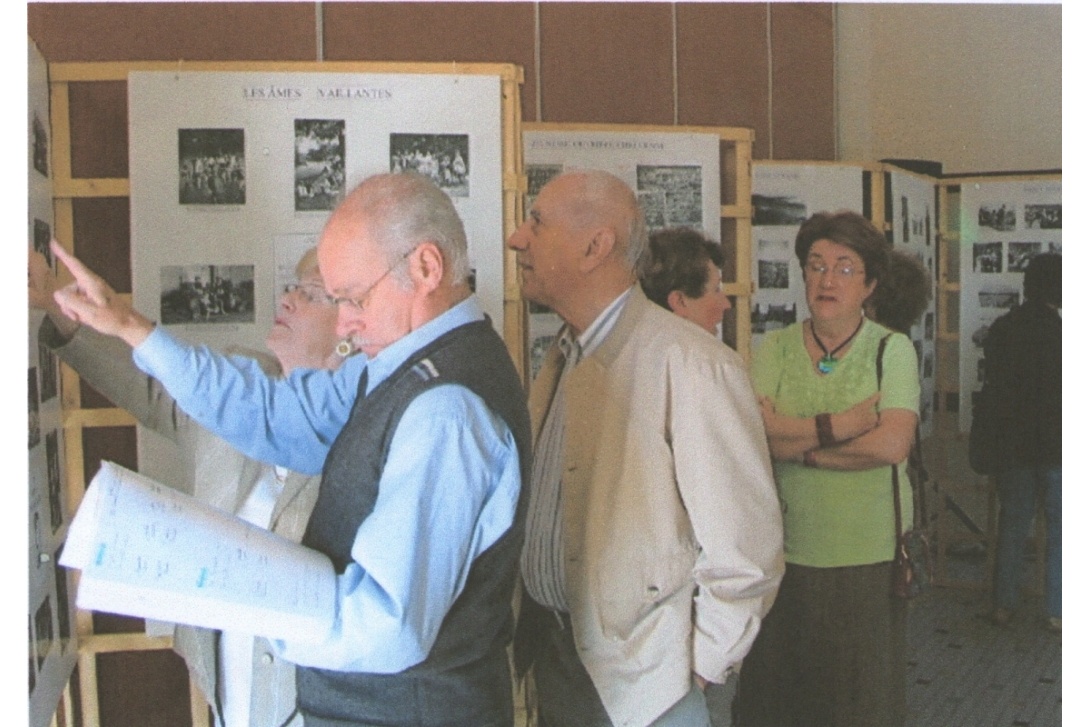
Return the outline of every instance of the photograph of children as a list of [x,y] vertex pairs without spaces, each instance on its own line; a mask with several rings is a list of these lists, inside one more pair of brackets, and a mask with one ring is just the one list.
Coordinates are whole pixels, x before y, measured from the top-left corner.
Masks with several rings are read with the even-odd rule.
[[[58,630],[59,638],[63,644],[71,639],[71,630],[69,608],[68,569],[63,567],[56,567],[54,571],[55,575],[57,598]],[[56,551],[53,562],[58,564],[63,547]]]
[[345,120],[295,119],[295,211],[331,211],[342,198],[345,190]]
[[808,218],[806,204],[800,198],[792,196],[772,196],[757,194],[752,194],[751,199],[754,213],[753,220],[753,226],[788,225],[800,225]]
[[980,307],[985,308],[993,308],[1012,309],[1018,305],[1020,295],[1018,289],[1004,288],[980,291],[978,294],[978,299]]
[[48,594],[37,610],[34,617],[37,651],[37,664],[39,673],[49,653],[54,639],[52,612],[52,605]]
[[28,371],[28,450],[34,447],[41,441],[38,387],[37,368],[31,367]]
[[47,471],[47,480],[49,509],[51,532],[55,534],[65,520],[62,508],[60,467],[58,440],[58,432],[54,430],[46,435],[45,440]]
[[973,268],[974,272],[983,273],[1002,273],[1002,242],[989,242],[987,243],[973,243]]
[[758,287],[761,289],[778,289],[785,290],[789,288],[789,262],[781,260],[758,260]]
[[40,400],[43,404],[57,395],[58,387],[57,358],[49,348],[39,344],[38,348],[39,354],[40,388]]
[[1007,265],[1007,272],[1015,272],[1024,273],[1031,259],[1035,256],[1041,253],[1043,245],[1039,242],[1008,242]]
[[649,230],[678,226],[700,229],[703,225],[702,188],[702,170],[700,166],[684,165],[637,165],[636,169],[638,197],[645,213]]
[[978,226],[987,227],[999,231],[1009,231],[1015,229],[1016,221],[1015,205],[1009,203],[983,204],[978,209]]
[[44,256],[51,268],[55,269],[55,265],[52,250],[50,249],[51,233],[49,224],[35,217],[34,222],[33,239],[34,250]]
[[178,129],[179,163],[179,203],[185,205],[242,205],[246,200],[244,129]]
[[390,138],[390,168],[391,172],[414,171],[429,177],[451,197],[470,197],[470,181],[469,134],[421,134],[391,133]]
[[48,177],[48,162],[49,150],[48,135],[44,124],[35,110],[33,116],[32,125],[33,143],[32,156],[34,169],[44,176]]
[[254,265],[187,265],[161,267],[161,304],[160,319],[163,325],[185,323],[254,323]]
[[1027,228],[1040,229],[1062,229],[1062,204],[1026,204],[1024,212],[1024,221]]

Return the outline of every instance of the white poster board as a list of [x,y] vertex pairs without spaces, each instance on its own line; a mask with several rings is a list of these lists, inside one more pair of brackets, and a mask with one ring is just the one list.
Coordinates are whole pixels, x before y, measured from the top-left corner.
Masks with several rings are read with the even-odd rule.
[[981,390],[983,380],[983,343],[989,327],[994,320],[1022,302],[1024,269],[1035,254],[1047,252],[1061,253],[1062,219],[1061,180],[969,181],[961,184],[960,248],[960,318],[959,341],[960,377],[959,427],[964,433],[971,427],[973,395]]
[[[64,489],[64,432],[62,425],[58,359],[49,349],[38,344],[38,331],[43,315],[32,311],[28,317],[28,622],[29,712],[32,727],[49,725],[76,662],[77,644],[73,637],[75,622],[67,570],[56,565],[69,520]],[[28,247],[44,254],[55,268],[57,263],[49,249],[54,223],[53,211],[48,72],[46,61],[28,38]]]
[[[630,185],[635,192],[644,211],[649,231],[669,227],[689,227],[700,230],[710,239],[719,241],[721,236],[720,157],[720,136],[714,133],[623,130],[616,131],[569,129],[523,130],[524,163],[528,186],[525,209],[529,210],[538,192],[551,178],[564,171],[576,168],[597,169],[613,173]],[[531,303],[528,326],[531,378],[536,375],[544,354],[561,325],[559,316]]]
[[921,385],[920,416],[920,437],[925,438],[931,435],[934,425],[934,400],[936,376],[936,334],[937,330],[935,280],[937,225],[934,181],[908,173],[893,171],[888,176],[892,202],[892,232],[894,248],[918,258],[929,272],[933,293],[923,317],[911,329],[910,336],[917,354]]
[[752,278],[757,284],[751,300],[752,350],[759,346],[765,332],[782,328],[809,317],[802,271],[794,252],[795,238],[802,223],[815,212],[848,210],[863,214],[863,169],[851,166],[762,163],[754,162],[753,167],[752,201],[754,213],[753,224]]
[[[216,72],[132,72],[129,77],[129,153],[134,307],[185,339],[218,347],[239,346],[260,350],[273,318],[279,293],[292,276],[299,253],[315,241],[330,212],[347,191],[371,174],[412,169],[431,176],[450,196],[465,223],[476,292],[498,332],[503,330],[503,235],[501,79],[498,75]],[[172,483],[171,455],[165,443],[141,430],[138,449],[143,473]]]

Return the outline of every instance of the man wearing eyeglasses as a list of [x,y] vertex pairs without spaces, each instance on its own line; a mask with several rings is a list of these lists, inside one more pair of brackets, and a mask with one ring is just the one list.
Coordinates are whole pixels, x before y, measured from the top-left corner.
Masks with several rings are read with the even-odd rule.
[[280,382],[268,379],[246,360],[224,358],[179,342],[128,307],[99,279],[62,250],[57,252],[77,279],[57,300],[72,317],[133,344],[136,364],[160,380],[187,413],[249,455],[306,472],[322,472],[320,494],[302,543],[329,555],[338,573],[338,614],[323,643],[275,642],[280,655],[297,664],[298,704],[308,727],[355,725],[511,725],[514,715],[506,649],[511,629],[510,605],[522,540],[524,487],[530,461],[528,416],[521,384],[504,346],[469,289],[465,232],[452,203],[433,183],[414,173],[369,177],[350,194],[326,223],[318,247],[319,264],[330,299],[339,306],[337,331],[369,358],[352,357],[335,374],[306,370]]

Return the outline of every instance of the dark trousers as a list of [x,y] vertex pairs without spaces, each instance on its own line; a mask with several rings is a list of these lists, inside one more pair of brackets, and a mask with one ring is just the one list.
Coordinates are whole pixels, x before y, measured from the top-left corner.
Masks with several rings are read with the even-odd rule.
[[738,698],[740,727],[900,727],[905,717],[905,653],[906,603],[891,595],[891,562],[871,565],[835,568],[814,568],[788,564],[779,592],[742,667]]

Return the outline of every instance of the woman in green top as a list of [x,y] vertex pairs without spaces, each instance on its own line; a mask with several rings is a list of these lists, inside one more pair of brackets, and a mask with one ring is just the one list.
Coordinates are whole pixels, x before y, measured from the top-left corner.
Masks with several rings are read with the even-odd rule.
[[[794,247],[804,275],[810,319],[767,335],[753,359],[753,379],[762,407],[784,515],[786,572],[777,598],[741,671],[740,712],[742,727],[901,725],[904,718],[904,603],[890,595],[891,567],[895,544],[891,465],[902,467],[901,482],[909,482],[903,468],[915,434],[920,391],[915,351],[909,339],[865,318],[863,306],[889,268],[889,248],[882,234],[862,216],[849,212],[815,214],[801,226]],[[911,524],[911,491],[906,487],[901,491],[903,521]],[[886,337],[880,390],[876,365],[880,342]]]

